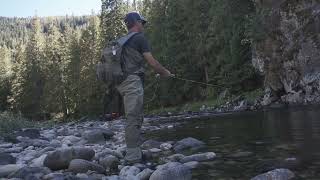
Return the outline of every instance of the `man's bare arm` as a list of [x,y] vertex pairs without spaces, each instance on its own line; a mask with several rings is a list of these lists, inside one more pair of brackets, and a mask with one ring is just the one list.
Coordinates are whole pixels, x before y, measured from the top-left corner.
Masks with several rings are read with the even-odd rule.
[[145,59],[148,63],[156,72],[157,74],[158,72],[161,76],[165,77],[168,77],[173,76],[170,72],[170,71],[163,67],[153,56],[150,52],[146,52],[148,53],[143,53],[143,55]]

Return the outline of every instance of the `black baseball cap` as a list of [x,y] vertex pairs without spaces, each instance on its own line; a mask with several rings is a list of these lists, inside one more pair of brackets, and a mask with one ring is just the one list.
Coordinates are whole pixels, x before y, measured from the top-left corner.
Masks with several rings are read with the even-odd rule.
[[137,21],[141,21],[143,25],[147,23],[147,20],[142,16],[138,13],[136,12],[131,12],[127,14],[124,21],[127,25],[128,24],[135,23]]

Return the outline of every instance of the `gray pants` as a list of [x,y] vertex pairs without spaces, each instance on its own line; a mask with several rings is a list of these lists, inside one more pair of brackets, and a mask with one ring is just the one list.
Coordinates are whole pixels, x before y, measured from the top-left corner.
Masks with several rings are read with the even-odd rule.
[[125,138],[126,140],[127,150],[125,159],[128,161],[137,161],[141,160],[142,156],[142,152],[140,146],[141,127],[143,122],[143,101],[144,91],[143,87],[142,82],[139,76],[135,75],[129,75],[127,79],[118,86],[117,87],[118,90],[123,97],[124,101],[124,106],[126,117]]

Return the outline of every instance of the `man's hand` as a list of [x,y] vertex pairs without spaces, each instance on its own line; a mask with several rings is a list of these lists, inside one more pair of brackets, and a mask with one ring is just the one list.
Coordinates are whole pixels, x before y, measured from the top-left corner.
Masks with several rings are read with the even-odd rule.
[[171,73],[171,72],[167,70],[166,74],[161,76],[160,74],[156,74],[155,78],[156,77],[158,79],[161,77],[167,78],[171,77],[175,77],[175,75]]
[[161,75],[166,78],[172,77],[176,76],[170,72],[170,71],[166,69],[165,74]]

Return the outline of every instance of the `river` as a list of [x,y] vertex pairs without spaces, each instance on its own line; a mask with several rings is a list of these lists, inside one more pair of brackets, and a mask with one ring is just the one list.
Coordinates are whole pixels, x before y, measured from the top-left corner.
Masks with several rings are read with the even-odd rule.
[[320,179],[320,107],[311,106],[313,107],[297,107],[258,111],[260,112],[245,112],[213,116],[207,119],[192,120],[181,124],[174,128],[170,129],[155,131],[148,133],[148,137],[161,141],[179,140],[188,137],[193,137],[203,141],[207,144],[207,147],[200,152],[207,152],[209,151],[217,153],[217,157],[216,161],[203,163],[197,169],[193,171],[193,179],[203,180],[208,179],[249,179],[257,175],[276,168],[288,168],[296,174],[296,179]]

